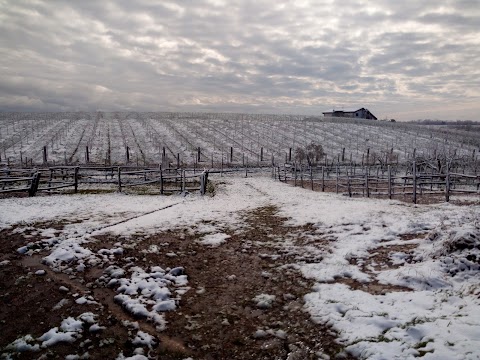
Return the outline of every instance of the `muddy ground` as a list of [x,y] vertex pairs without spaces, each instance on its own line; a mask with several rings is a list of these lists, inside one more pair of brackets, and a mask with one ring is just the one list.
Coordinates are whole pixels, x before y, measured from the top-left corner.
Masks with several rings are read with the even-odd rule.
[[[137,329],[125,324],[137,322],[139,329],[155,336],[157,344],[146,353],[150,358],[169,359],[310,359],[333,357],[350,358],[335,341],[337,335],[327,327],[312,322],[308,314],[303,311],[303,295],[310,291],[313,284],[302,278],[292,263],[321,261],[321,251],[328,251],[328,241],[319,236],[312,227],[288,227],[276,213],[277,208],[268,206],[243,213],[248,228],[239,234],[231,233],[227,242],[215,248],[199,244],[196,237],[189,234],[188,229],[126,239],[108,235],[94,238],[92,242],[82,245],[94,251],[112,248],[119,240],[128,245],[123,253],[115,256],[112,262],[120,267],[133,259],[138,266],[184,267],[190,289],[182,296],[177,309],[166,314],[167,328],[159,333],[147,319],[133,317],[114,302],[114,290],[102,285],[97,281],[104,271],[101,267],[88,268],[83,272],[68,274],[54,271],[42,263],[42,258],[49,254],[44,250],[32,256],[22,255],[17,252],[18,247],[40,240],[28,232],[16,233],[14,228],[0,232],[0,347],[3,358],[8,358],[7,346],[20,337],[29,334],[36,338],[61,323],[62,319],[78,316],[88,310],[98,315],[98,323],[104,328],[95,332],[83,331],[81,338],[72,343],[62,343],[34,352],[13,353],[11,359],[62,359],[69,355],[83,356],[87,353],[91,359],[115,359],[121,352],[125,356],[132,356],[135,348],[131,340]],[[260,294],[274,295],[275,299],[270,307],[258,307],[253,298]],[[56,228],[60,231],[67,223],[34,224],[33,228]],[[75,299],[87,295],[91,295],[97,304],[76,304]],[[152,245],[164,246],[169,250],[152,253],[146,251]],[[318,251],[305,252],[303,245],[307,242]],[[286,237],[291,239],[288,249],[280,240]],[[46,270],[44,275],[35,274],[39,270]]]

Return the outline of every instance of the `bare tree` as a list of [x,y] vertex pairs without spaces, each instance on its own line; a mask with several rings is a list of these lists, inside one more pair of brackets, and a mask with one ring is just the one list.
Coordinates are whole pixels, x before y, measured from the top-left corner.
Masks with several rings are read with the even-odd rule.
[[325,155],[322,145],[311,142],[310,144],[306,146],[306,155],[309,165],[316,165]]
[[307,155],[304,149],[300,147],[297,147],[295,150],[295,155],[294,157],[296,162],[298,162],[301,164],[307,157]]
[[325,155],[322,145],[311,142],[311,143],[304,148],[298,146],[295,150],[295,161],[301,163],[306,159],[309,165],[314,165],[318,163]]

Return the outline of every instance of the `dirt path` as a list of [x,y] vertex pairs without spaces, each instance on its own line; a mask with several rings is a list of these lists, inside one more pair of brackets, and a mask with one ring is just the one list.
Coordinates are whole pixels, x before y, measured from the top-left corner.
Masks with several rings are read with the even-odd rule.
[[[7,264],[0,266],[1,305],[0,322],[3,333],[0,348],[4,352],[6,346],[19,337],[28,334],[37,337],[57,325],[68,316],[74,317],[86,311],[92,311],[98,315],[100,325],[106,328],[94,334],[84,330],[81,339],[71,344],[63,343],[32,353],[15,354],[13,358],[37,358],[44,353],[49,358],[63,358],[67,355],[89,353],[90,358],[116,358],[121,351],[126,356],[133,355],[132,335],[139,329],[155,336],[157,345],[148,350],[148,358],[175,359],[304,359],[316,359],[322,356],[334,356],[342,350],[335,342],[335,334],[327,328],[313,323],[303,309],[303,295],[310,291],[312,284],[301,277],[293,263],[320,261],[322,252],[327,250],[327,244],[311,226],[287,227],[274,206],[266,206],[241,214],[247,226],[244,231],[232,233],[226,232],[231,238],[216,248],[200,244],[198,235],[192,235],[187,229],[128,239],[109,236],[97,236],[94,241],[83,246],[94,252],[112,247],[121,240],[126,251],[111,258],[111,263],[121,267],[134,260],[136,266],[147,268],[151,266],[173,267],[182,266],[188,278],[189,289],[181,298],[176,310],[166,313],[167,329],[159,333],[146,319],[136,318],[124,311],[113,299],[115,292],[97,281],[104,271],[101,267],[92,267],[83,272],[56,273],[40,262],[46,251],[30,258],[16,253],[16,249],[32,240],[8,230],[2,231],[1,261],[8,260]],[[80,296],[90,296],[96,303],[79,305],[74,300]],[[65,301],[65,306],[53,310],[54,305]],[[45,270],[46,274],[42,276],[35,275],[36,270]],[[152,246],[161,247],[160,251],[150,252]],[[304,249],[307,235],[309,250]]]

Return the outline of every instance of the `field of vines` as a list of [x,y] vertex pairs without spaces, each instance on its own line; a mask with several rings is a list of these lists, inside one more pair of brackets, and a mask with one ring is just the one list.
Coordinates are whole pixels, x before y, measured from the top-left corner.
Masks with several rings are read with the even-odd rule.
[[103,112],[75,112],[71,113],[0,113],[0,164],[23,167],[90,164],[95,165],[181,166],[217,167],[221,164],[227,166],[268,165],[294,161],[299,149],[304,149],[310,144],[322,145],[323,151],[322,162],[329,163],[337,162],[363,164],[404,163],[414,158],[441,159],[453,158],[476,164],[479,160],[480,139],[477,134],[459,134],[445,130],[410,124],[379,121],[284,115],[235,114],[229,113]]

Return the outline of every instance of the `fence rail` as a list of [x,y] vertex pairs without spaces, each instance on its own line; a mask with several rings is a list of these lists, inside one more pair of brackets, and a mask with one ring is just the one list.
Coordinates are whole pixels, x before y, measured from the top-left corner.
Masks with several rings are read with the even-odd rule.
[[385,196],[391,199],[397,196],[411,196],[411,200],[416,204],[419,196],[432,195],[441,195],[445,197],[445,201],[449,201],[451,196],[457,194],[473,194],[480,195],[480,175],[467,174],[451,172],[447,166],[443,173],[433,171],[426,173],[417,171],[418,165],[413,161],[411,168],[398,168],[389,165],[385,167],[359,167],[343,166],[329,167],[325,166],[317,167],[310,167],[294,164],[286,164],[272,168],[272,177],[280,181],[286,182],[303,187],[309,186],[312,190],[317,189],[339,193],[344,193],[351,197],[358,195],[367,196]]
[[29,196],[34,196],[38,192],[50,192],[61,189],[72,188],[73,192],[77,193],[81,185],[104,184],[115,186],[120,193],[124,189],[130,187],[157,185],[160,194],[190,191],[198,191],[203,195],[207,192],[208,171],[201,172],[182,169],[146,169],[126,167],[88,167],[66,166],[58,166],[49,168],[33,169],[0,169],[0,193],[18,193],[27,192]]

